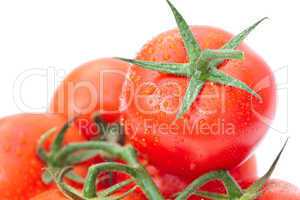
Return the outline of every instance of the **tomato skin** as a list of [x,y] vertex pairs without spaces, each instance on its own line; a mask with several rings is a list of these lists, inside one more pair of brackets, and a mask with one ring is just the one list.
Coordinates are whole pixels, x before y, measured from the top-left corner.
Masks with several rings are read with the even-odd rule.
[[46,191],[38,195],[33,198],[29,199],[32,200],[68,200],[68,198],[63,195],[62,192],[57,189],[51,189],[53,190]]
[[[41,135],[53,127],[61,128],[67,120],[62,115],[49,114],[21,114],[2,118],[0,121],[0,200],[26,200],[54,186],[52,185],[48,186],[42,183],[41,178],[42,173],[45,167],[41,160],[38,157],[36,153],[37,146],[37,142]],[[79,133],[77,129],[71,128],[66,135],[65,142],[82,141],[83,137]],[[46,141],[45,147],[47,148],[53,139],[55,133],[51,139]]]
[[279,180],[270,180],[266,185],[263,190],[262,194],[259,196],[258,200],[300,200],[300,189],[293,185],[287,182]]
[[[53,189],[40,194],[35,197],[29,200],[68,200],[68,198],[63,195],[58,189]],[[125,200],[148,200],[145,197],[137,193],[133,193],[122,199]],[[122,195],[120,194],[115,194],[118,195]]]
[[76,116],[80,116],[76,122],[82,132],[89,138],[93,137],[97,133],[97,129],[91,121],[93,114],[99,112],[104,120],[108,122],[114,122],[119,121],[120,116],[119,103],[121,90],[129,65],[125,62],[110,58],[104,58],[102,59],[98,59],[84,64],[75,69],[66,77],[61,85],[57,88],[50,107],[50,111],[56,113],[63,114],[70,119]]
[[[263,86],[267,82],[268,86],[257,91],[262,98],[262,102],[244,91],[229,86],[225,87],[207,82],[198,97],[184,117],[176,120],[176,115],[188,84],[187,78],[166,74],[144,69],[138,66],[132,66],[123,90],[122,100],[127,111],[124,115],[125,121],[126,133],[132,144],[142,153],[148,156],[150,163],[167,172],[183,177],[193,179],[206,172],[218,169],[230,169],[238,165],[246,159],[265,134],[269,127],[260,119],[263,117],[272,120],[275,110],[275,84],[273,74],[265,62],[247,46],[243,44],[238,48],[245,53],[244,61],[230,60],[220,65],[220,70],[242,81],[253,88]],[[172,30],[161,34],[145,45],[136,58],[147,61],[182,63],[187,63],[187,55],[181,38],[177,30]],[[203,49],[209,48],[213,49],[220,48],[233,36],[222,30],[204,26],[195,26],[190,28]]]

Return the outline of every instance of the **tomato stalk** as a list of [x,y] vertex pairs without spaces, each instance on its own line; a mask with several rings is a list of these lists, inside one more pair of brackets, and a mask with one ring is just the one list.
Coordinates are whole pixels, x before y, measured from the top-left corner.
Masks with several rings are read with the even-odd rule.
[[260,99],[262,98],[245,83],[216,69],[224,60],[231,59],[236,59],[243,60],[243,52],[234,49],[238,47],[254,28],[267,18],[263,18],[233,38],[220,49],[215,50],[209,49],[202,49],[191,31],[188,24],[172,3],[168,0],[167,2],[171,9],[174,16],[186,49],[189,61],[190,62],[182,64],[174,63],[165,63],[151,62],[122,58],[117,58],[129,63],[134,64],[146,69],[158,71],[164,73],[188,77],[190,80],[181,106],[177,114],[177,118],[180,118],[187,112],[207,81],[234,87],[245,91]]
[[[61,187],[66,189],[65,193],[71,193],[75,196],[79,194],[83,199],[90,198],[97,198],[97,183],[98,175],[103,172],[109,172],[118,171],[129,175],[134,178],[136,185],[140,187],[144,192],[146,196],[150,199],[162,200],[163,198],[147,171],[138,161],[135,149],[130,145],[122,146],[116,143],[107,141],[94,141],[78,143],[72,143],[62,147],[62,142],[67,131],[72,121],[65,124],[65,125],[56,137],[52,145],[49,153],[42,147],[45,141],[54,130],[52,129],[43,135],[39,141],[38,150],[38,154],[42,160],[46,162],[48,166],[48,173],[55,177],[67,166],[78,164],[91,158],[97,155],[102,155],[111,159],[120,159],[126,162],[126,164],[122,164],[114,162],[106,162],[94,165],[89,168],[87,177],[84,181],[84,186],[82,195],[70,187]],[[62,173],[66,176],[78,182],[79,178],[71,171]]]
[[[109,199],[109,196],[121,188],[134,182],[137,184],[122,195],[128,194],[134,191],[136,187],[140,187],[146,196],[152,200],[164,200],[147,171],[138,161],[135,149],[130,145],[122,146],[118,144],[106,141],[94,141],[78,143],[73,143],[63,146],[62,142],[67,131],[72,121],[68,121],[64,126],[56,137],[51,147],[51,150],[48,154],[43,147],[44,142],[55,129],[51,129],[42,136],[39,142],[38,154],[42,159],[48,163],[49,172],[56,182],[61,190],[68,196],[73,199],[86,200],[95,199]],[[177,196],[175,200],[185,200],[194,195],[219,200],[235,199],[244,200],[255,200],[259,195],[262,188],[273,172],[287,144],[287,140],[267,173],[260,179],[247,189],[243,191],[231,175],[227,171],[223,170],[214,171],[206,174],[196,179]],[[120,159],[126,162],[126,164],[112,162],[108,162],[92,165],[89,169],[85,180],[72,172],[67,166],[74,165],[100,154],[113,159]],[[116,184],[105,190],[97,193],[97,186],[99,179],[99,175],[104,172],[119,172],[124,173],[132,177],[132,178]],[[207,192],[198,189],[206,183],[215,180],[222,181],[227,191],[226,195]],[[65,176],[78,182],[85,183],[81,192],[63,182]]]

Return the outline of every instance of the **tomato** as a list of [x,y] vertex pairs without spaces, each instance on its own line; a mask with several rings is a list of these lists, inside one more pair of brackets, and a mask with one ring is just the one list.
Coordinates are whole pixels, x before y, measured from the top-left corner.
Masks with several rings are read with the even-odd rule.
[[[268,123],[273,117],[275,110],[275,86],[273,74],[267,64],[257,54],[244,44],[241,44],[238,49],[244,52],[245,56],[244,60],[228,60],[219,65],[219,70],[244,82],[256,91],[261,96],[261,100],[244,91],[233,87],[207,82],[187,113],[177,120],[176,117],[189,82],[187,78],[144,69],[134,64],[129,71],[128,79],[125,84],[121,100],[123,109],[128,110],[124,114],[126,133],[131,143],[142,153],[148,156],[150,163],[169,173],[192,179],[206,172],[218,169],[230,169],[244,161],[263,137],[268,129]],[[188,61],[186,51],[178,30],[172,30],[161,34],[152,40],[138,53],[137,60],[174,63],[184,63]],[[231,39],[232,35],[222,30],[206,26],[192,26],[191,30],[202,49],[215,49],[220,48]]]
[[63,195],[62,192],[57,189],[51,189],[53,190],[46,191],[38,195],[33,198],[29,199],[32,200],[68,200],[68,198]]
[[[63,195],[58,189],[53,189],[40,194],[30,200],[68,200],[68,198]],[[122,199],[124,200],[146,200],[143,196],[135,193],[132,193],[129,195]],[[118,195],[123,195],[121,194],[115,194]]]
[[64,80],[62,84],[58,87],[52,100],[51,106],[50,108],[51,112],[63,114],[69,118],[73,118],[75,116],[80,116],[77,122],[77,124],[82,132],[89,138],[93,137],[98,134],[98,129],[91,121],[92,116],[96,113],[100,113],[102,118],[107,122],[115,122],[119,120],[120,115],[119,102],[121,90],[129,65],[125,62],[109,58],[108,58],[91,61],[82,65],[71,72]]
[[[26,200],[52,187],[44,184],[41,179],[42,171],[43,173],[45,167],[42,162],[38,157],[36,152],[37,148],[37,143],[42,134],[54,127],[60,128],[65,124],[66,120],[63,116],[54,114],[21,114],[2,118],[0,121],[0,200]],[[84,140],[76,128],[70,128],[66,135],[65,142],[80,141]],[[45,146],[47,148],[51,142],[47,140]]]
[[300,200],[300,189],[293,185],[287,182],[279,180],[270,180],[265,186],[263,190],[261,195],[259,196],[258,200]]

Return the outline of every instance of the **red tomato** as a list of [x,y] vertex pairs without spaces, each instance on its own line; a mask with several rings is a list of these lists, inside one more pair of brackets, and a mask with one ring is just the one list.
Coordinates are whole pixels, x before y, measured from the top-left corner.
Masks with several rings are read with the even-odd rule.
[[98,134],[98,130],[91,121],[92,116],[96,113],[101,113],[101,117],[108,122],[114,122],[118,121],[120,116],[119,103],[121,89],[129,66],[127,63],[117,60],[109,58],[105,58],[92,61],[82,65],[74,70],[69,74],[58,88],[53,98],[50,110],[55,113],[63,114],[69,118],[73,118],[75,116],[82,116],[76,121],[81,131],[89,138],[90,138]]
[[287,182],[279,180],[270,180],[266,185],[264,188],[262,193],[258,199],[259,200],[300,200],[300,189],[293,185]]
[[68,198],[63,195],[62,192],[57,189],[53,189],[48,191],[47,191],[38,195],[33,198],[29,199],[32,200],[68,200]]
[[[42,162],[38,157],[36,153],[37,147],[37,142],[43,133],[54,127],[61,128],[67,120],[62,115],[49,114],[21,114],[2,118],[0,121],[0,200],[26,200],[48,189],[53,186],[47,186],[42,183],[41,178],[42,173],[45,167]],[[84,140],[77,130],[78,129],[70,128],[65,138],[65,142],[78,141]],[[47,141],[45,145],[48,147],[51,141]]]
[[[230,169],[244,161],[263,137],[268,129],[268,123],[273,117],[275,110],[275,86],[273,74],[266,63],[254,52],[243,43],[239,48],[246,55],[243,61],[231,60],[219,65],[220,70],[240,80],[250,86],[262,97],[262,102],[245,91],[235,88],[207,82],[190,109],[182,118],[176,120],[176,115],[179,109],[188,84],[187,78],[144,69],[134,65],[130,70],[122,95],[123,108],[128,110],[124,113],[126,132],[131,142],[138,150],[148,156],[150,163],[167,172],[192,179],[206,172],[218,169]],[[183,42],[177,30],[171,30],[156,37],[146,45],[137,56],[139,60],[174,63],[187,63],[187,57]],[[232,35],[220,29],[203,26],[195,26],[190,28],[203,49],[213,49],[220,48],[231,39]]]
[[[68,200],[59,190],[55,189],[53,189],[45,192],[31,199],[32,200]],[[134,193],[133,193],[122,199],[125,200],[146,200],[142,195]],[[115,194],[118,195],[122,195],[120,194]]]

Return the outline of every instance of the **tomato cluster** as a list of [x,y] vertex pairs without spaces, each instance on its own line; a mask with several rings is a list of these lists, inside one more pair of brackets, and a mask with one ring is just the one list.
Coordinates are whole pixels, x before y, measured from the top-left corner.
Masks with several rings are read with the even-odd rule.
[[[274,116],[276,100],[275,82],[272,71],[263,59],[242,42],[245,38],[263,19],[236,36],[220,29],[208,26],[193,26],[189,27],[176,8],[167,0],[172,10],[179,28],[159,34],[145,45],[138,54],[135,60],[119,58],[104,58],[85,63],[71,72],[56,90],[48,113],[32,114],[28,113],[5,117],[0,120],[0,200],[11,200],[110,199],[142,200],[155,197],[159,199],[249,199],[269,200],[284,199],[300,199],[300,190],[289,183],[277,180],[267,180],[275,166],[261,179],[257,178],[256,161],[253,150],[262,139],[268,130],[268,124]],[[71,166],[76,175],[69,173],[67,166]],[[98,176],[102,168],[110,172]],[[100,197],[96,198],[95,190],[99,191]],[[79,192],[75,189],[83,190],[83,195]],[[131,183],[130,175],[135,178]],[[111,189],[117,185],[121,188]]]

